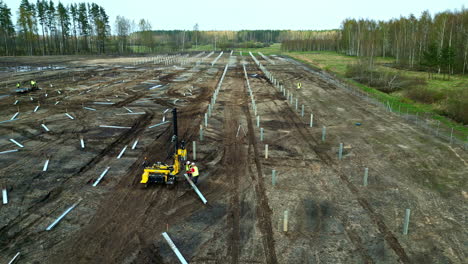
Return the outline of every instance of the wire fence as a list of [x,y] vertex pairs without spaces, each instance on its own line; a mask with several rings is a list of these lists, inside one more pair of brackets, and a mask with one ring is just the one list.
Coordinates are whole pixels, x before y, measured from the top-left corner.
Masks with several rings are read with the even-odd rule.
[[296,64],[302,66],[305,70],[317,75],[326,80],[326,81],[346,90],[352,94],[360,97],[370,103],[384,108],[388,111],[403,118],[412,124],[420,128],[426,132],[439,138],[451,145],[458,146],[468,152],[468,133],[451,127],[437,119],[434,119],[435,113],[423,112],[411,105],[402,103],[398,101],[372,95],[364,91],[360,88],[354,86],[327,72],[314,70],[295,60],[291,59]]

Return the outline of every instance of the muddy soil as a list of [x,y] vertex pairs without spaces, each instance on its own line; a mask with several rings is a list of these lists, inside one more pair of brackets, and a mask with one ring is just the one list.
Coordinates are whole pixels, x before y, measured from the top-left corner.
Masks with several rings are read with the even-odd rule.
[[[216,54],[171,55],[148,58],[57,57],[25,58],[20,62],[5,60],[1,67],[13,67],[19,64],[40,67],[52,64],[64,67],[60,69],[0,73],[0,121],[9,121],[18,111],[17,120],[0,123],[0,151],[19,150],[0,155],[0,184],[8,190],[9,203],[0,207],[0,262],[7,263],[19,251],[18,263],[179,263],[161,234],[166,231],[189,263],[463,263],[467,256],[466,214],[468,155],[464,150],[449,145],[409,124],[402,118],[367,102],[328,82],[317,73],[279,56],[271,56],[269,62],[257,54],[256,58],[272,72],[293,95],[292,104],[268,81],[250,57],[226,53],[211,67]],[[199,188],[209,202],[205,205],[181,178],[177,186],[143,186],[139,183],[144,159],[170,163],[173,148],[171,123],[150,127],[172,118],[170,108],[178,108],[179,138],[187,142],[188,160],[193,160],[193,142],[196,141],[196,162],[201,172]],[[34,77],[42,90],[20,95],[12,93],[16,81],[26,82]],[[229,67],[206,127],[204,116],[227,63]],[[260,118],[259,128],[245,80],[242,64],[245,64]],[[79,201],[78,205],[49,232],[45,229],[69,207]],[[408,236],[402,234],[404,213],[407,208],[412,210]],[[364,168],[369,168],[368,186],[363,186]],[[93,184],[108,166],[109,170],[95,188]],[[338,159],[339,143],[344,144],[343,159]],[[276,170],[276,183],[272,184],[272,170]],[[322,140],[322,128],[326,126],[326,139]],[[284,231],[286,210],[288,216],[287,231]],[[17,146],[9,140],[14,139],[25,147]],[[265,144],[268,144],[269,154],[265,159]],[[309,123],[311,112],[314,116],[313,127]],[[296,89],[296,82],[302,82],[302,89]],[[199,138],[200,126],[203,130],[203,140]],[[122,158],[116,158],[127,145]],[[264,139],[260,139],[260,127],[264,132]],[[47,170],[43,171],[47,159],[49,163]]]

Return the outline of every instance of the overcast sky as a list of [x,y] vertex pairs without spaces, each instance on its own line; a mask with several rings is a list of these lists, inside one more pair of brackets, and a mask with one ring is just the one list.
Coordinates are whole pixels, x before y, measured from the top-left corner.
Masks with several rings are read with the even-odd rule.
[[[388,0],[384,1],[376,0],[288,0],[284,1],[264,0],[236,0],[232,1],[214,0],[103,0],[85,1],[61,0],[63,4],[82,2],[93,2],[104,7],[111,20],[111,27],[114,27],[115,16],[120,15],[136,21],[142,18],[148,19],[152,25],[153,29],[182,29],[191,30],[197,22],[201,30],[230,30],[253,29],[314,29],[318,30],[339,28],[342,20],[346,18],[369,18],[379,20],[386,20],[408,15],[412,13],[418,16],[425,10],[429,10],[431,14],[446,10],[461,9],[462,5],[468,2],[464,0]],[[15,18],[21,0],[3,0],[11,8]],[[58,4],[57,0],[53,3]]]

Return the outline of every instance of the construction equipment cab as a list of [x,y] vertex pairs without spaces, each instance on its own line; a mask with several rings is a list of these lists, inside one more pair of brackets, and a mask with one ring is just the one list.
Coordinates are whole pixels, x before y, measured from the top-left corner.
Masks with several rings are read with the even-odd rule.
[[175,144],[175,150],[173,156],[173,164],[169,165],[158,162],[149,167],[145,167],[143,174],[142,174],[140,183],[145,184],[146,187],[150,184],[162,184],[173,185],[177,183],[178,175],[181,170],[181,159],[185,160],[187,152],[185,148],[185,144],[184,140],[179,143],[178,139],[177,122],[177,110],[175,107],[172,112],[173,112],[173,128],[174,130],[172,140]]

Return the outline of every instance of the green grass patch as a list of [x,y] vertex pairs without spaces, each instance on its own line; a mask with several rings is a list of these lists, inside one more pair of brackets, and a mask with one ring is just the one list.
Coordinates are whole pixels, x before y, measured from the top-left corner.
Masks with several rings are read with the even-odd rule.
[[195,45],[192,45],[192,48],[188,49],[188,51],[213,51],[213,45],[198,45],[196,48]]
[[249,51],[253,53],[261,52],[262,53],[265,55],[271,55],[275,54],[277,55],[282,54],[281,49],[281,43],[274,43],[268,47],[262,48],[239,48],[234,50],[237,52],[238,52],[242,51],[243,55],[248,55],[248,53]]
[[[429,104],[416,101],[408,97],[405,91],[400,91],[393,93],[384,93],[378,90],[345,77],[348,64],[357,63],[357,57],[343,55],[335,52],[290,52],[282,54],[291,57],[303,63],[332,73],[343,81],[360,88],[374,98],[386,104],[390,104],[394,110],[396,105],[400,108],[402,113],[417,114],[430,113],[432,118],[459,132],[455,134],[460,140],[465,140],[468,135],[468,128],[461,123],[456,122],[444,115],[441,116],[443,104],[439,101],[434,102],[434,104]],[[432,89],[438,97],[448,98],[455,93],[459,92],[462,96],[462,91],[468,87],[468,76],[455,75],[449,81],[440,79],[428,80],[423,89]],[[391,58],[376,58],[377,68],[390,71],[401,71],[410,76],[422,78],[427,78],[428,73],[395,69],[382,65],[395,61]]]
[[131,45],[133,46],[129,46],[129,47],[132,51],[134,53],[150,53],[151,51],[151,49],[149,47],[145,46]]

